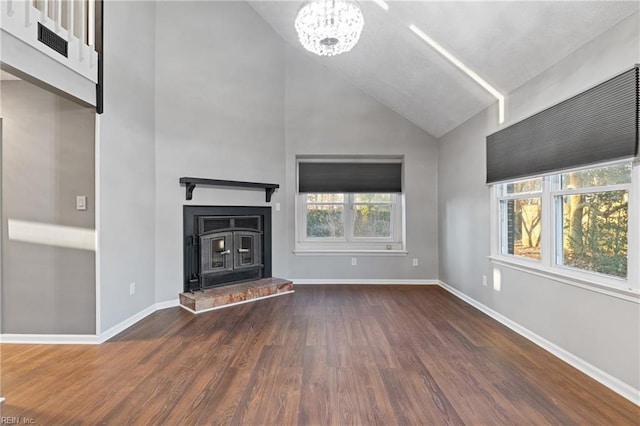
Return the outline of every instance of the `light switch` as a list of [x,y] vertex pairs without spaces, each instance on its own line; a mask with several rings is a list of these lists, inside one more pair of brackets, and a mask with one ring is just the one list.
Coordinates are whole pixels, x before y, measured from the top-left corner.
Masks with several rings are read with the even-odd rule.
[[76,196],[76,210],[80,211],[87,210],[87,197],[85,196]]

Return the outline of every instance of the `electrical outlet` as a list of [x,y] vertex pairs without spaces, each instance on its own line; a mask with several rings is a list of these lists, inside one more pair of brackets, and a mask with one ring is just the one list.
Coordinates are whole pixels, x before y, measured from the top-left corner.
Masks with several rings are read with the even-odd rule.
[[135,293],[135,282],[131,282],[133,283],[130,283],[129,288],[130,295],[134,295]]
[[487,285],[487,277],[488,276],[484,275],[482,277],[482,285],[486,287]]
[[351,258],[351,264],[352,266],[356,266],[357,264],[357,258],[353,257],[355,258]]
[[417,267],[419,264],[418,258],[413,258],[413,259],[412,263],[413,267]]
[[280,211],[281,210],[281,206],[280,203],[276,203],[275,206],[276,211]]

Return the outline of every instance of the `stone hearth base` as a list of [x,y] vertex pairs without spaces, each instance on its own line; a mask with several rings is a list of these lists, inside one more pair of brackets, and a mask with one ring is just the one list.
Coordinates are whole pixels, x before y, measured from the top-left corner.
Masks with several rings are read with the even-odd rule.
[[293,282],[278,278],[264,278],[259,280],[228,285],[209,289],[202,291],[197,291],[193,294],[188,292],[180,294],[180,302],[181,306],[194,313],[199,313],[246,302],[289,293],[293,293]]

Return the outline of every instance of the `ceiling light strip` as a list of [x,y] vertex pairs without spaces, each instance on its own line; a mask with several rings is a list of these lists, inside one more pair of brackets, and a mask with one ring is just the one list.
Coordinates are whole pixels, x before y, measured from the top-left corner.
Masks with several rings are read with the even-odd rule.
[[389,9],[389,4],[382,0],[371,0],[379,6],[386,11],[390,10]]
[[413,24],[409,25],[410,31],[412,31],[439,53],[461,70],[492,95],[498,100],[499,116],[499,123],[503,123],[505,118],[505,98],[500,92],[488,83],[481,77],[439,44]]

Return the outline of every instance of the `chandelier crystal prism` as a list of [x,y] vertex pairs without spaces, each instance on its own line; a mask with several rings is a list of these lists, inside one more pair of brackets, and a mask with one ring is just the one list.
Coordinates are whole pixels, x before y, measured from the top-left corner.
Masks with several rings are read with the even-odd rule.
[[295,20],[295,26],[300,42],[305,49],[320,56],[334,56],[351,50],[359,40],[364,24],[364,19],[361,11],[357,3],[351,0],[310,0],[303,5],[299,11]]

